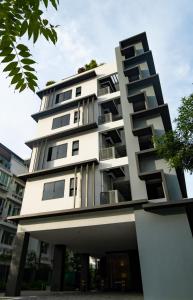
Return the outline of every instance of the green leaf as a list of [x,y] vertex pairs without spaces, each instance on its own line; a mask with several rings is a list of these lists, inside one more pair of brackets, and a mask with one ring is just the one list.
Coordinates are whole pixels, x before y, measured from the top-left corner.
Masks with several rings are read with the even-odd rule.
[[19,80],[15,88],[15,89],[19,89],[24,83],[24,79],[22,78],[23,79]]
[[44,4],[47,9],[48,6],[48,0],[43,0]]
[[23,68],[29,71],[35,71],[35,69],[30,66],[26,65],[24,65]]
[[16,74],[13,78],[12,77],[11,84],[14,84],[18,82],[22,77],[22,73],[20,73]]
[[50,0],[51,3],[56,10],[57,10],[57,5],[58,1],[54,0]]
[[11,53],[13,50],[13,48],[9,47],[7,48],[3,48],[2,52],[1,50],[0,52],[0,56],[6,56],[10,54],[11,54]]
[[26,76],[31,78],[35,80],[39,80],[38,79],[33,73],[29,72],[24,72],[24,73]]
[[34,29],[33,34],[33,39],[34,45],[37,40],[39,36],[39,28],[37,25]]
[[27,65],[36,63],[34,60],[26,58],[25,58],[20,61],[24,64],[28,64]]
[[2,61],[2,63],[4,63],[12,61],[15,57],[15,55],[14,54],[10,54],[6,56]]
[[43,19],[43,22],[44,26],[47,26],[48,22],[49,23],[47,19]]
[[21,92],[25,89],[27,85],[24,83],[21,87],[19,91],[20,92]]
[[3,72],[10,71],[14,69],[15,67],[16,69],[16,67],[18,63],[19,62],[13,62],[9,63],[6,67],[6,68],[3,69]]
[[25,57],[30,57],[32,55],[28,52],[24,51],[20,51],[19,54],[20,56]]
[[35,85],[34,87],[33,83],[29,82],[31,83],[28,83],[28,87],[34,92],[35,92]]
[[21,68],[17,67],[15,68],[10,72],[8,76],[11,77],[17,74],[20,70],[20,69]]
[[28,25],[27,20],[26,20],[22,23],[20,31],[20,37],[22,37],[25,33],[27,31]]
[[18,44],[16,48],[22,51],[29,51],[28,47],[22,44]]

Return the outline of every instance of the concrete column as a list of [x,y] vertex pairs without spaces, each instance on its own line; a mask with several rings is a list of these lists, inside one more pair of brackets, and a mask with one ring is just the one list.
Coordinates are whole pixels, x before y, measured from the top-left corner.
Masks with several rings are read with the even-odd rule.
[[100,276],[101,280],[100,285],[101,290],[105,290],[108,289],[107,282],[107,257],[105,256],[103,257],[101,257],[100,260]]
[[80,276],[80,287],[81,291],[87,291],[89,288],[89,254],[80,254],[81,269]]
[[185,209],[181,208],[169,208],[171,209],[166,209],[161,212],[153,213],[140,210],[135,211],[136,228],[138,245],[144,296],[144,300],[180,300],[184,299],[189,300],[193,299],[193,239]]
[[63,290],[64,282],[65,260],[66,246],[64,245],[55,245],[54,250],[53,264],[53,268],[51,284],[51,291],[61,291]]
[[6,296],[19,296],[20,294],[21,287],[23,276],[27,252],[29,240],[29,233],[23,232],[17,232],[15,239],[14,248],[13,247],[12,257],[7,284],[6,289]]

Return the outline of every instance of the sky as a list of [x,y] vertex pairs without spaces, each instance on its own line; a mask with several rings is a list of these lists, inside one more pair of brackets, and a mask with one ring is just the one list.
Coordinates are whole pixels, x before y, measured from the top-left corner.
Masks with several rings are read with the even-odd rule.
[[[183,96],[187,96],[193,92],[193,0],[137,0],[133,1],[125,0],[61,0],[57,11],[50,7],[46,12],[44,8],[45,16],[53,24],[58,26],[58,40],[57,45],[50,44],[41,38],[35,45],[25,41],[29,46],[35,60],[40,90],[48,80],[60,80],[76,73],[77,69],[94,58],[99,63],[110,63],[115,61],[115,48],[120,41],[133,35],[146,31],[150,48],[152,50],[157,73],[159,74],[165,102],[169,105],[172,121],[177,115],[177,109]],[[39,110],[40,98],[30,91],[25,91],[20,94],[14,91],[5,75],[1,73],[0,82],[1,90],[0,105],[0,141],[23,158],[30,158],[30,149],[23,143],[35,137],[37,124],[30,116]],[[193,176],[186,174],[188,196],[193,198]]]

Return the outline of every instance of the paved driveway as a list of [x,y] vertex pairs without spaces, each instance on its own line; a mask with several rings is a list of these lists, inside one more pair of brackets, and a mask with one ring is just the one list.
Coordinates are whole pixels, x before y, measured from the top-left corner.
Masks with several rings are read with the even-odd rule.
[[139,294],[127,293],[96,293],[92,292],[88,293],[72,292],[62,292],[52,293],[44,291],[24,291],[21,293],[21,297],[5,297],[2,295],[0,295],[0,300],[5,300],[3,299],[9,300],[13,300],[11,299],[18,300],[63,300],[61,299],[68,300],[91,300],[89,299],[96,300],[143,300],[143,296]]

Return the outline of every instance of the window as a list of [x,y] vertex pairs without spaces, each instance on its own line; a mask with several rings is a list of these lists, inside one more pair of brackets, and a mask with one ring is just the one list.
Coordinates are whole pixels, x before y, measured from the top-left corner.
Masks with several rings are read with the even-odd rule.
[[72,156],[80,154],[79,153],[79,141],[74,141],[72,145]]
[[42,255],[43,254],[47,254],[48,252],[49,244],[45,242],[41,242],[40,246],[41,250]]
[[147,180],[146,185],[148,197],[149,200],[157,199],[161,198],[165,198],[162,182],[159,180],[158,180],[154,179],[156,180],[148,181]]
[[46,200],[60,198],[64,197],[64,192],[65,182],[64,180],[60,180],[60,181],[51,182],[47,183],[44,184],[43,196],[42,200]]
[[70,99],[72,98],[72,90],[68,90],[70,91],[67,91],[63,93],[57,94],[56,97],[56,101],[55,102],[56,104]]
[[70,114],[69,114],[59,117],[53,119],[52,128],[53,129],[59,128],[64,126],[69,125],[70,121]]
[[[76,176],[76,181],[74,178],[70,178],[70,185],[69,192],[69,196],[72,196],[77,195],[77,178]],[[75,194],[74,192],[75,190]]]
[[10,232],[4,231],[3,232],[1,240],[1,243],[4,244],[8,245],[12,245],[14,237],[14,234]]
[[50,147],[48,150],[48,154],[47,161],[50,161],[63,158],[67,156],[67,145],[69,144],[65,143],[67,144],[57,145],[59,146]]
[[77,87],[76,90],[76,97],[80,96],[81,94],[81,87]]
[[74,123],[78,123],[76,122],[80,121],[80,111],[75,111],[74,114]]

